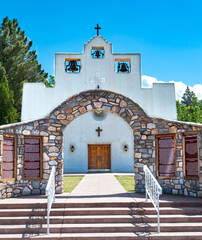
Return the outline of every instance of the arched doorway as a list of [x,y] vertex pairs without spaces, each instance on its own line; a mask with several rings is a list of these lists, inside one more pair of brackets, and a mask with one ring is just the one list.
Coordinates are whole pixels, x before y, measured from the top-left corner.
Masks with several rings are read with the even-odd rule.
[[[151,122],[151,120],[142,109],[140,106],[128,98],[120,94],[109,91],[103,90],[91,90],[82,92],[70,98],[64,102],[51,112],[48,117],[48,121],[53,123],[51,125],[55,128],[57,133],[61,136],[53,138],[51,144],[55,143],[59,151],[60,156],[59,163],[57,166],[57,170],[59,174],[58,181],[58,185],[62,186],[63,160],[63,134],[66,127],[68,125],[75,119],[80,116],[88,112],[97,111],[103,111],[110,112],[117,115],[127,122],[131,128],[133,132],[134,140],[134,163],[138,165],[138,166],[133,165],[138,168],[138,173],[135,173],[136,183],[141,184],[143,180],[142,164],[140,167],[141,161],[148,162],[150,158],[155,151],[155,139],[145,139],[145,134],[147,127],[147,123]],[[143,159],[139,156],[143,155],[139,151],[140,148],[145,150],[145,158]],[[58,192],[63,191],[61,186]],[[61,141],[57,141],[57,139],[61,139]],[[150,153],[147,153],[149,148]]]

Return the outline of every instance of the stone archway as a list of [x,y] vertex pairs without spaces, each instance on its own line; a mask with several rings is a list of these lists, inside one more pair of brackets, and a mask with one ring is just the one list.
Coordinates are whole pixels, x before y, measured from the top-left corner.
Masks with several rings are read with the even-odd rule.
[[[34,194],[37,187],[37,193],[44,194],[47,182],[49,178],[52,166],[56,166],[56,193],[63,193],[63,132],[67,125],[77,117],[90,111],[101,110],[107,111],[117,115],[127,122],[133,131],[134,141],[134,158],[136,191],[140,192],[144,191],[144,179],[143,164],[149,165],[152,172],[155,172],[155,131],[158,132],[156,128],[158,120],[149,118],[139,105],[135,103],[130,99],[120,94],[104,90],[91,90],[82,92],[68,99],[56,108],[45,118],[27,122],[18,123],[2,126],[0,128],[0,145],[2,144],[3,134],[14,134],[18,137],[17,146],[17,160],[16,179],[11,195],[9,186],[5,182],[1,183],[0,187],[3,186],[2,190],[0,189],[3,198],[7,197]],[[32,180],[27,181],[23,179],[24,149],[24,140],[25,136],[41,136],[43,146],[42,173],[42,177],[38,181]],[[157,127],[164,129],[164,125],[161,124]],[[0,159],[2,158],[0,150]],[[167,122],[166,124],[166,132],[167,130]],[[4,192],[8,190],[8,194]]]
[[[55,139],[55,150],[58,151],[58,148],[60,154],[57,156],[61,156],[62,152],[62,147],[57,140],[62,140],[62,136],[56,137],[54,139],[54,134],[62,135],[61,133],[63,132],[65,127],[77,117],[90,111],[101,110],[110,112],[115,114],[119,116],[123,119],[129,124],[133,131],[134,139],[134,162],[140,162],[141,160],[139,155],[143,155],[139,151],[139,147],[141,144],[141,148],[147,148],[144,137],[145,136],[143,132],[146,131],[146,124],[152,120],[146,115],[146,114],[140,106],[128,98],[120,94],[109,91],[103,90],[89,90],[78,94],[73,96],[64,102],[52,111],[48,117],[50,123],[51,123],[48,129],[49,131],[53,131],[53,136],[52,143]],[[61,185],[62,177],[62,171],[63,159],[59,157],[58,161],[57,169],[59,173],[55,180],[58,181],[59,186]],[[136,183],[141,183],[143,178],[142,174],[138,173],[142,169],[138,165],[139,169],[136,173],[135,178],[137,179]],[[54,151],[53,147],[48,146],[48,158],[55,164],[56,160],[50,155],[55,155],[49,151]],[[153,156],[148,153],[147,149],[142,153],[145,154],[145,159]],[[154,150],[151,150],[154,146],[152,139],[149,147],[151,151],[153,153]],[[58,192],[62,191],[61,186],[59,191]]]

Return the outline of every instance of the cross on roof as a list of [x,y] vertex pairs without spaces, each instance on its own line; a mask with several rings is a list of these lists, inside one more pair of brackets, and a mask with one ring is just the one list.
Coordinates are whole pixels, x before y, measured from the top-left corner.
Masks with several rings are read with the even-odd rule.
[[96,128],[96,132],[98,132],[98,137],[100,137],[100,133],[102,130],[99,126],[97,130]]
[[102,28],[98,26],[100,25],[98,24],[97,23],[97,27],[93,28],[97,30],[97,36],[99,36],[99,30]]

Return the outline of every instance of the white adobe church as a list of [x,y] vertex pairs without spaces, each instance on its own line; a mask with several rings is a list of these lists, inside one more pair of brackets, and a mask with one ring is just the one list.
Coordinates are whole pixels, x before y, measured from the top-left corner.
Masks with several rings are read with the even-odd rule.
[[[108,42],[101,36],[99,36],[99,27],[97,26],[97,35],[85,44],[83,53],[56,53],[55,58],[55,88],[46,88],[43,83],[25,83],[23,87],[22,117],[22,121],[26,121],[44,118],[48,116],[50,112],[63,102],[78,93],[89,90],[101,89],[121,94],[132,100],[140,106],[148,116],[153,117],[176,120],[176,105],[174,84],[170,83],[154,83],[152,88],[143,88],[141,82],[141,53],[112,53],[112,44]],[[64,161],[64,173],[99,171],[126,172],[134,172],[134,138],[133,131],[126,121],[113,113],[109,112],[106,105],[106,111],[90,111],[78,117],[68,125],[64,131],[63,157]]]

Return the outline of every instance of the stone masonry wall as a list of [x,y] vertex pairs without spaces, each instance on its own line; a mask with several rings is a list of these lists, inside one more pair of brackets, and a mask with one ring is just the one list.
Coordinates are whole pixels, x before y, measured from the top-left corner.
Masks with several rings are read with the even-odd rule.
[[[63,132],[66,126],[77,117],[89,111],[99,110],[108,111],[118,115],[124,119],[130,125],[133,130],[134,136],[134,150],[135,176],[136,192],[144,192],[144,181],[143,164],[147,164],[153,174],[156,175],[156,151],[155,140],[157,134],[176,133],[177,179],[158,180],[165,192],[169,193],[202,197],[202,124],[191,124],[173,121],[169,121],[161,119],[150,118],[145,113],[138,105],[129,99],[119,94],[108,91],[100,90],[81,92],[81,93],[72,97],[53,110],[46,118],[28,122],[0,126],[0,164],[2,161],[2,142],[4,133],[9,133],[17,135],[17,176],[15,181],[11,182],[4,182],[0,181],[0,198],[18,197],[22,195],[39,194],[45,194],[45,190],[52,166],[56,166],[56,193],[62,193],[63,189],[63,160],[62,156],[63,148]],[[23,169],[24,135],[33,136],[41,136],[43,140],[43,175],[41,180],[35,180],[31,181],[23,179]],[[184,180],[183,171],[183,150],[182,137],[184,132],[197,132],[199,135],[200,167],[200,178],[197,180]]]
[[[139,140],[135,140],[135,174],[136,192],[144,192],[144,181],[143,164],[147,165],[155,177],[156,175],[156,140],[156,135],[164,134],[175,133],[176,139],[176,175],[177,175],[175,179],[158,179],[158,181],[162,187],[164,193],[167,193],[191,196],[196,197],[202,197],[202,128],[201,124],[192,124],[176,122],[167,121],[160,119],[151,119],[151,122],[147,124],[146,129],[144,123],[139,130],[144,134],[133,136]],[[186,132],[190,133],[194,132],[198,133],[199,153],[200,176],[198,180],[185,179],[183,171],[183,133]]]

